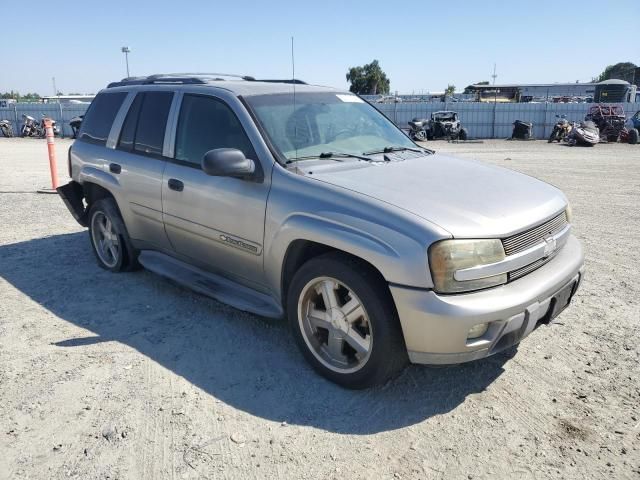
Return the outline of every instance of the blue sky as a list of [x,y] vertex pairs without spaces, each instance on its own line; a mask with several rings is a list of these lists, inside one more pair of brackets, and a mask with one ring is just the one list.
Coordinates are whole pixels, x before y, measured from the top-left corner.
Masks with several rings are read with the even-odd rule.
[[[0,91],[15,90],[52,94],[52,76],[61,91],[94,92],[126,74],[121,45],[131,46],[130,65],[132,75],[187,71],[240,73],[273,78],[291,77],[290,37],[295,36],[296,76],[309,82],[347,88],[345,74],[349,66],[360,65],[377,58],[391,80],[391,88],[402,93],[443,90],[451,82],[461,89],[469,83],[490,79],[494,61],[497,65],[497,83],[587,81],[610,63],[628,60],[640,65],[640,4],[637,0],[560,2],[476,1],[355,2],[326,0],[309,2],[265,1],[148,1],[144,0],[74,1],[59,3],[37,0],[27,6],[34,14],[20,21],[3,20],[3,39],[14,39],[16,43],[2,52],[0,70]],[[46,35],[52,39],[48,53],[41,41]],[[611,34],[597,32],[596,23],[611,29]]]

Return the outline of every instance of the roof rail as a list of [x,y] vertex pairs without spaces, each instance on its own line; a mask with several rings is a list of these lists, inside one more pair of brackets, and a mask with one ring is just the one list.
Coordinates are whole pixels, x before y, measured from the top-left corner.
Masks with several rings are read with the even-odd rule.
[[308,84],[300,79],[256,79],[251,76],[220,73],[168,73],[166,74],[157,74],[146,76],[125,78],[120,81],[108,83],[107,88],[131,85],[160,84],[206,84],[213,81],[222,81],[226,78],[239,79],[247,81],[255,81],[271,83],[302,84]]
[[306,85],[308,83],[299,79],[256,79],[255,81],[271,83],[275,83],[296,84],[302,84]]
[[205,84],[214,81],[224,81],[224,77],[240,79],[247,81],[254,81],[255,77],[232,74],[218,73],[170,73],[166,74],[156,74],[143,77],[129,77],[117,82],[112,82],[108,84],[107,88],[129,85],[158,84]]

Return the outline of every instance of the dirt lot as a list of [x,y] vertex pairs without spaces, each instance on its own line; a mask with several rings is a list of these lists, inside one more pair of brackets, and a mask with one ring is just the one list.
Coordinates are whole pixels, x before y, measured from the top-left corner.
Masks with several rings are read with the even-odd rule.
[[[384,388],[357,392],[342,390],[314,374],[293,345],[283,324],[246,314],[175,286],[145,271],[115,276],[96,267],[87,235],[74,221],[57,196],[33,193],[49,181],[45,141],[0,138],[0,478],[165,479],[227,478],[446,479],[640,478],[640,269],[640,146],[602,145],[591,148],[571,148],[539,142],[488,141],[482,144],[430,143],[434,148],[519,170],[555,184],[565,191],[573,204],[575,229],[587,252],[587,276],[571,308],[562,314],[557,324],[535,330],[513,357],[501,356],[457,367],[433,368],[414,366]],[[66,141],[58,142],[61,178],[66,178]]]

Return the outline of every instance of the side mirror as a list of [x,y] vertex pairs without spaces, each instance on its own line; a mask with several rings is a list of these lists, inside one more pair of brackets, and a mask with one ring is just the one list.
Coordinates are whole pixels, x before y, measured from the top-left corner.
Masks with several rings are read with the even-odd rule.
[[254,161],[246,158],[241,150],[230,148],[220,148],[208,151],[204,156],[201,164],[204,172],[208,175],[213,176],[234,177],[243,178],[250,177],[255,171],[255,165]]

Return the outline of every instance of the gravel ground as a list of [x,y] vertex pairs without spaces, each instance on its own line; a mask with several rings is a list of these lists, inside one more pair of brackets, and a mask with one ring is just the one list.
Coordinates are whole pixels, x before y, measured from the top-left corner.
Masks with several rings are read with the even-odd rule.
[[[541,327],[522,343],[516,356],[502,355],[474,363],[445,368],[409,367],[401,377],[382,388],[356,392],[342,390],[313,373],[296,349],[282,323],[243,313],[185,290],[145,271],[116,275],[97,268],[86,233],[74,221],[57,196],[33,193],[49,181],[44,140],[0,139],[0,478],[165,479],[228,478],[445,479],[640,478],[640,351],[638,347],[640,308],[640,146],[600,145],[593,148],[572,148],[540,142],[430,143],[436,149],[518,170],[555,184],[566,192],[573,204],[575,229],[587,252],[587,276],[573,304],[552,327]],[[65,179],[67,141],[58,141],[60,177]]]

